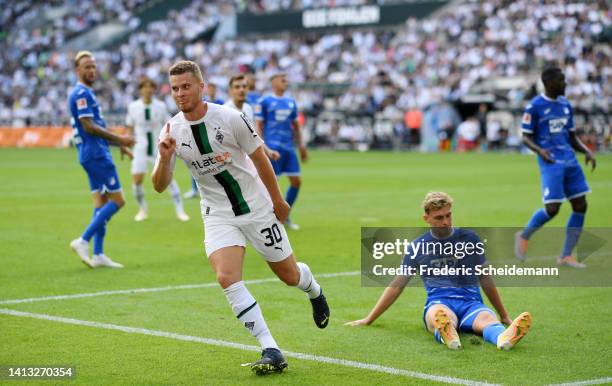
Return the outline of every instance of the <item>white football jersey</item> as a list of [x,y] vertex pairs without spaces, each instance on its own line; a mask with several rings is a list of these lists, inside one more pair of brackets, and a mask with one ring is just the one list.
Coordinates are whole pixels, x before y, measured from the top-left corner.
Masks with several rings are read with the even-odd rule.
[[252,162],[248,156],[264,143],[254,130],[251,123],[241,112],[225,106],[207,103],[208,109],[204,117],[197,121],[188,121],[181,111],[170,119],[170,135],[176,140],[176,151],[172,163],[173,169],[176,157],[182,159],[198,184],[201,200],[202,213],[232,217],[268,208],[271,212],[272,208],[271,199]]
[[165,122],[171,117],[164,102],[157,99],[153,98],[150,104],[146,106],[142,99],[135,100],[129,104],[126,119],[126,125],[134,127],[134,134],[136,142],[135,147],[135,151],[142,151],[146,150],[149,155],[153,155],[157,148],[154,139],[158,138]]
[[248,103],[244,102],[241,110],[237,108],[237,107],[234,102],[231,99],[224,103],[224,106],[227,106],[235,109],[244,113],[248,119],[252,122],[254,122],[254,113],[252,108]]

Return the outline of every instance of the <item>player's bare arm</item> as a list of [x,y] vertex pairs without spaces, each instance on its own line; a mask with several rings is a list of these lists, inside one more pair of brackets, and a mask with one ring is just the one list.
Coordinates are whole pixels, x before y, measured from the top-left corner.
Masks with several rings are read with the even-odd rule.
[[81,117],[79,119],[85,131],[90,134],[103,138],[110,142],[112,144],[119,146],[121,153],[121,159],[126,154],[130,159],[134,157],[129,149],[135,144],[135,140],[133,136],[129,135],[118,135],[106,130],[98,125],[89,117]]
[[[268,146],[264,144],[264,148],[263,148],[266,155],[272,160],[278,160],[280,157],[280,153],[276,151],[269,148],[268,147]],[[264,138],[264,125],[262,120],[256,120],[256,131],[260,138]]]
[[596,167],[596,162],[595,158],[593,154],[579,138],[575,131],[569,131],[569,140],[570,144],[575,151],[585,154],[585,162],[587,166],[591,163],[591,171],[594,171]]
[[522,137],[523,144],[543,158],[545,162],[549,163],[553,163],[555,162],[548,151],[542,148],[535,143],[533,135],[528,133],[523,133],[523,139]]
[[348,326],[357,326],[370,325],[388,309],[399,297],[410,280],[410,276],[398,275],[393,280],[383,292],[379,299],[371,311],[365,318],[351,321],[344,324]]
[[175,153],[176,147],[176,140],[171,136],[170,129],[170,124],[168,123],[164,128],[158,146],[159,156],[154,167],[152,174],[152,182],[155,190],[160,193],[164,191],[173,179],[173,164],[172,159]]
[[260,177],[270,196],[273,204],[275,214],[279,221],[283,223],[285,222],[289,214],[290,208],[288,204],[284,199],[282,195],[275,175],[272,166],[264,149],[265,145],[257,148],[254,152],[249,155],[255,166]]
[[133,146],[135,142],[134,137],[127,135],[118,135],[106,130],[92,121],[91,117],[81,117],[79,119],[84,128],[87,133],[106,139],[108,141],[121,146]]
[[302,140],[302,130],[300,125],[298,121],[294,120],[292,124],[292,125],[294,132],[295,143],[298,147],[300,152],[300,157],[302,162],[307,162],[308,158],[308,154],[307,149],[305,145]]
[[496,286],[491,276],[487,275],[481,275],[479,278],[480,285],[483,291],[497,312],[501,320],[505,324],[511,324],[512,322],[504,306]]

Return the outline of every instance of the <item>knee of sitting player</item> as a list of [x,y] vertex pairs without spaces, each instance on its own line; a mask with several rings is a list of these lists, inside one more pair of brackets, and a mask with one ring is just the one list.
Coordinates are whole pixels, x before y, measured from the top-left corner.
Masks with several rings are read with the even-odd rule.
[[558,213],[560,208],[560,203],[548,203],[550,204],[546,204],[545,207],[546,212],[550,218],[551,218],[555,217]]

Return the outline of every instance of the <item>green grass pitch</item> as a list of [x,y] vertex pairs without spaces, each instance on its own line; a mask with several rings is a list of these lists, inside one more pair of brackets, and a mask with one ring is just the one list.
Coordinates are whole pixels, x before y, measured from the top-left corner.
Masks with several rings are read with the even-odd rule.
[[[511,352],[498,352],[495,347],[463,333],[463,350],[454,353],[435,343],[423,327],[421,317],[425,293],[421,287],[409,287],[395,305],[371,327],[355,329],[343,326],[344,322],[366,316],[383,289],[361,287],[359,275],[320,278],[333,312],[329,328],[319,331],[311,320],[309,303],[304,295],[276,280],[248,285],[260,304],[270,328],[283,350],[405,370],[396,374],[290,357],[288,372],[259,379],[240,364],[258,359],[258,352],[103,328],[109,325],[130,327],[256,346],[256,342],[238,323],[218,286],[214,286],[13,304],[0,304],[0,308],[100,323],[88,326],[0,314],[0,365],[75,365],[78,374],[71,384],[293,384],[340,384],[353,385],[432,384],[435,378],[414,378],[415,373],[478,382],[524,385],[562,383],[611,377],[609,328],[612,317],[612,288],[500,288],[501,295],[512,317],[524,310],[532,311],[535,324],[527,337]],[[114,155],[129,204],[112,219],[107,232],[106,253],[126,266],[123,270],[86,269],[68,247],[69,241],[81,234],[92,212],[86,177],[73,150],[4,150],[0,150],[0,232],[1,236],[0,301],[101,291],[213,283],[215,278],[203,252],[203,228],[196,200],[186,201],[186,208],[193,220],[184,224],[175,219],[169,195],[155,193],[147,178],[146,193],[151,215],[144,223],[132,221],[137,210],[132,194],[129,163]],[[289,234],[296,255],[317,274],[359,271],[360,267],[360,226],[422,226],[420,203],[427,190],[443,190],[455,197],[454,220],[458,226],[523,226],[540,203],[539,175],[534,157],[506,154],[334,153],[312,151],[310,162],[303,167],[303,186],[292,218],[303,228]],[[593,192],[589,197],[586,227],[612,227],[612,156],[600,155],[598,170],[586,173]],[[272,278],[266,263],[252,249],[248,249],[244,269],[244,280]],[[546,226],[564,227],[569,211],[566,203],[558,217]],[[177,180],[184,190],[189,185],[185,167],[177,165]]]

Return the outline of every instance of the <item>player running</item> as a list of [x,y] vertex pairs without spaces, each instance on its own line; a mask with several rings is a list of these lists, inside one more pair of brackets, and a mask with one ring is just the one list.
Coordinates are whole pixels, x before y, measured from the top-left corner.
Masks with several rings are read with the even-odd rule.
[[[425,275],[421,276],[427,294],[427,298],[423,314],[423,320],[427,329],[434,334],[436,340],[451,349],[461,349],[461,343],[457,330],[482,335],[485,341],[496,345],[498,349],[511,350],[527,333],[533,320],[529,312],[524,312],[511,322],[491,276],[466,275],[431,276]],[[414,240],[423,243],[438,243],[451,244],[472,242],[475,246],[481,240],[474,232],[452,227],[452,198],[443,192],[429,192],[423,201],[424,213],[423,218],[431,227],[430,231]],[[437,253],[425,254],[420,252],[413,256],[412,250],[404,257],[403,266],[412,267],[419,273],[421,269],[450,267],[457,268],[471,268],[474,273],[474,266],[484,264],[486,260],[484,254],[478,254],[475,249],[473,253],[459,259],[453,255],[449,256]],[[412,277],[408,275],[397,275],[385,290],[374,307],[365,318],[346,323],[351,326],[370,325],[388,309],[399,297]],[[502,322],[508,324],[508,329],[502,325],[493,311],[483,303],[479,285],[498,313]]]
[[544,206],[535,212],[524,229],[516,234],[515,253],[518,259],[524,260],[530,237],[542,226],[558,214],[562,202],[566,199],[570,201],[572,212],[567,223],[565,241],[562,253],[557,259],[558,264],[576,268],[586,268],[585,264],[578,261],[572,254],[582,231],[587,207],[586,194],[590,192],[583,172],[577,160],[574,150],[585,154],[586,164],[591,163],[593,171],[596,167],[596,162],[592,153],[578,138],[574,124],[572,107],[564,96],[566,86],[565,77],[560,68],[552,67],[544,70],[541,75],[545,93],[533,99],[526,107],[522,121],[523,143],[537,154],[540,171]]
[[[297,106],[294,99],[283,96],[288,87],[287,75],[283,73],[277,73],[271,77],[271,82],[273,94],[260,99],[255,109],[255,114],[257,131],[264,139],[267,149],[267,153],[271,160],[276,176],[285,175],[289,178],[290,185],[286,193],[285,199],[291,208],[295,204],[301,184],[300,165],[295,152],[295,145],[299,147],[301,161],[306,163],[308,156],[306,146],[302,143],[301,130],[297,117]],[[293,230],[298,230],[299,226],[287,218],[286,225]]]
[[[75,57],[75,66],[79,81],[69,95],[68,101],[75,142],[77,148],[79,161],[88,176],[94,207],[93,218],[82,235],[70,243],[70,247],[77,253],[83,263],[92,268],[105,266],[115,268],[123,268],[121,264],[113,261],[105,255],[103,249],[107,223],[111,218],[125,203],[120,181],[109,149],[109,143],[119,145],[122,157],[126,154],[131,157],[131,152],[127,149],[134,144],[134,140],[131,136],[115,134],[107,130],[100,108],[92,87],[97,78],[96,62],[92,53],[88,51],[79,51]],[[89,242],[93,237],[93,258],[89,258]]]
[[234,76],[230,78],[229,85],[229,90],[230,100],[224,103],[224,105],[244,113],[246,117],[250,122],[254,122],[254,115],[253,110],[250,104],[246,103],[246,92],[247,88],[245,75],[241,74]]
[[273,272],[287,285],[296,286],[307,294],[312,305],[314,322],[320,328],[325,328],[329,320],[330,312],[321,288],[306,264],[296,262],[287,234],[282,225],[289,211],[289,207],[282,197],[269,160],[263,149],[263,142],[243,114],[233,109],[203,101],[202,96],[206,87],[198,65],[190,61],[179,61],[168,70],[172,95],[180,111],[164,127],[159,143],[159,155],[151,178],[156,191],[162,192],[171,182],[177,156],[184,161],[193,177],[197,179],[202,198],[201,205],[205,231],[205,249],[211,265],[234,313],[247,330],[258,340],[263,350],[261,359],[251,365],[254,372],[260,374],[283,370],[287,364],[264,320],[261,309],[242,281],[242,269],[247,239],[259,253],[264,256]]
[[[157,87],[156,83],[148,77],[143,77],[139,83],[140,98],[129,104],[126,119],[126,124],[129,134],[135,137],[136,143],[133,151],[134,155],[131,168],[134,195],[140,208],[134,219],[139,222],[148,218],[148,207],[144,197],[143,178],[147,170],[147,163],[153,163],[158,149],[153,140],[159,137],[160,131],[164,124],[170,117],[165,103],[153,97]],[[189,216],[185,213],[179,187],[176,181],[172,180],[169,186],[172,199],[174,203],[177,218],[181,221],[189,221]]]

